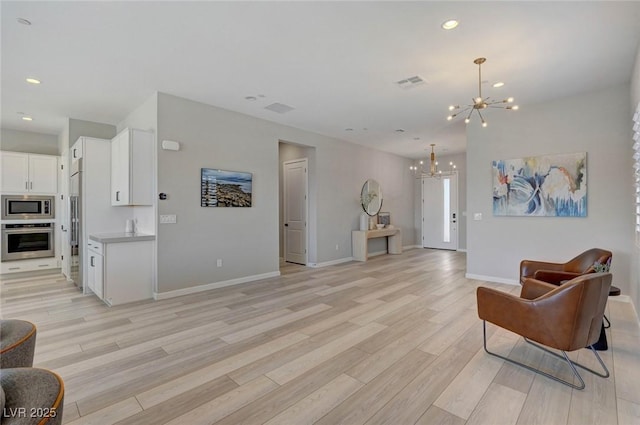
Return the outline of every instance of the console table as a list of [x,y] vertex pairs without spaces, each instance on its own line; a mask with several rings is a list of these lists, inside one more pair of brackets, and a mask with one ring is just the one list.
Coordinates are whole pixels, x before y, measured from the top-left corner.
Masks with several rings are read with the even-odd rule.
[[400,228],[394,228],[390,229],[384,228],[385,229],[360,231],[352,231],[352,251],[353,259],[357,261],[367,261],[368,257],[368,240],[374,238],[378,238],[387,237],[387,250],[389,254],[402,254],[402,237]]

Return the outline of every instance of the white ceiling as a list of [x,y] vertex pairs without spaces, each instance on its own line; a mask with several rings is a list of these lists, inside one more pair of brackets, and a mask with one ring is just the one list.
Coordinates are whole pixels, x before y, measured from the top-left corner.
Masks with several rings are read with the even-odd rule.
[[[472,61],[479,56],[488,58],[483,67],[483,94],[494,98],[515,97],[522,111],[530,104],[629,82],[640,38],[640,2],[400,2],[114,2],[38,2],[1,1],[2,128],[58,134],[63,127],[65,117],[116,124],[157,90],[268,120],[415,158],[424,155],[430,142],[437,144],[436,152],[458,153],[465,149],[465,130],[462,121],[446,122],[448,104],[467,104],[477,92],[477,67]],[[399,88],[394,82],[417,75],[428,82],[410,89]],[[263,108],[277,102],[296,108],[283,115]],[[451,17],[461,21],[458,29],[443,31],[439,25]],[[39,87],[25,83],[26,76],[43,80]],[[519,113],[492,109],[486,115],[490,126],[492,114]],[[33,122],[22,121],[19,112],[34,116]],[[491,88],[494,81],[505,81],[503,89]],[[31,27],[17,23],[17,18],[29,19]]]

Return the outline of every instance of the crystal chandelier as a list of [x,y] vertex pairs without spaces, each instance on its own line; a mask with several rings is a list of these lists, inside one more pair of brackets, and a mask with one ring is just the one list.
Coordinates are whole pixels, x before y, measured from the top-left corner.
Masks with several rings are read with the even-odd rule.
[[[428,172],[425,168],[425,161],[419,161],[419,166],[413,165],[408,168],[416,174],[419,170],[421,176],[438,177],[443,176],[443,171],[438,169],[439,162],[436,159],[435,151],[434,153],[435,144],[430,144],[431,148],[430,158],[429,163],[429,167]],[[453,162],[449,162],[450,171],[445,171],[445,175],[453,174],[456,170],[456,166]]]
[[487,123],[482,115],[481,110],[488,108],[500,108],[510,110],[518,110],[518,105],[503,105],[513,103],[514,99],[511,97],[501,100],[491,100],[490,97],[483,98],[482,93],[481,65],[486,61],[486,58],[477,58],[473,62],[478,65],[478,96],[472,99],[473,103],[462,107],[458,105],[453,105],[449,107],[449,111],[457,111],[457,112],[447,117],[447,120],[451,120],[459,115],[469,111],[469,112],[465,119],[465,123],[469,123],[473,112],[476,111],[481,121],[483,127],[487,127]]

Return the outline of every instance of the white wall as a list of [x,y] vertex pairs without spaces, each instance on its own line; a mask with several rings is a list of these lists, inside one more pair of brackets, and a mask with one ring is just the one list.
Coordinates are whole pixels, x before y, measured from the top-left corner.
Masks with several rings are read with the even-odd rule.
[[[636,312],[640,312],[640,247],[634,243],[633,246],[631,266],[631,270],[630,289],[629,294],[635,306]],[[635,64],[632,72],[631,87],[631,108],[633,112],[640,101],[640,45],[638,47]],[[629,152],[631,152],[632,141],[629,141]],[[631,125],[631,120],[629,120],[629,125]],[[632,209],[632,215],[634,212]]]
[[[629,275],[631,256],[631,236],[633,232],[631,185],[631,167],[629,114],[630,110],[629,85],[622,85],[605,90],[537,105],[522,106],[518,112],[495,111],[488,117],[489,127],[482,129],[476,121],[469,124],[467,149],[468,237],[467,274],[473,277],[484,277],[488,280],[518,282],[519,262],[524,258],[554,261],[566,261],[588,248],[599,247],[613,251],[614,284],[622,289],[623,294],[629,294]],[[492,160],[587,151],[588,214],[587,218],[553,217],[492,217]],[[473,213],[482,213],[483,220],[472,221]]]
[[54,135],[31,132],[8,129],[0,129],[0,149],[9,151],[40,154],[53,155],[59,155],[58,142],[58,138]]
[[[177,214],[177,224],[158,226],[158,289],[160,293],[206,284],[279,273],[279,141],[285,141],[315,148],[317,205],[311,220],[310,232],[317,241],[310,251],[317,264],[351,257],[351,230],[358,228],[359,196],[362,184],[368,178],[375,178],[381,183],[385,197],[383,210],[391,212],[394,223],[404,229],[405,245],[413,243],[413,180],[409,173],[410,161],[400,157],[196,102],[160,93],[158,97],[158,140],[180,140],[183,148],[178,152],[158,151],[158,191],[168,193],[168,199],[158,203],[158,214]],[[249,208],[200,208],[200,169],[204,167],[253,173],[253,206]],[[223,259],[223,267],[216,267],[216,259]]]

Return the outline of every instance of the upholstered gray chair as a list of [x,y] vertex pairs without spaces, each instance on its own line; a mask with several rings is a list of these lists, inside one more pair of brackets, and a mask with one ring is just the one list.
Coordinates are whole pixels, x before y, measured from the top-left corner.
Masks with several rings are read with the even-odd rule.
[[36,335],[36,328],[34,324],[30,322],[21,320],[0,320],[0,369],[23,367],[32,367],[35,349]]
[[0,397],[0,410],[1,418],[0,422],[4,425],[26,425],[30,424],[47,425],[57,425],[62,423],[64,391],[64,385],[62,379],[56,374],[46,369],[30,368],[18,368],[0,369]]
[[50,371],[31,367],[33,363],[36,339],[36,328],[34,324],[24,320],[0,320],[0,424],[5,425],[56,425],[62,423],[62,413],[64,393],[64,385],[62,379],[56,374]]

